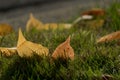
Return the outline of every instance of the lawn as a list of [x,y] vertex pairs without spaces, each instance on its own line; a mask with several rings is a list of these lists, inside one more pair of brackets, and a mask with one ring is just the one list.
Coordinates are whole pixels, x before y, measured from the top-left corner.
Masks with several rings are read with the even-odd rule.
[[[120,16],[116,10],[120,9],[119,3],[113,3],[110,7],[106,9],[107,15],[103,16],[106,20],[105,24],[101,27],[96,29],[91,28],[80,25],[75,26],[70,29],[59,30],[44,30],[40,31],[34,30],[27,33],[25,30],[23,33],[27,40],[37,43],[41,44],[44,46],[48,47],[49,51],[50,49],[49,56],[47,57],[42,58],[36,55],[30,58],[22,58],[17,55],[12,56],[10,57],[0,56],[0,80],[120,80],[120,45],[115,41],[110,42],[108,43],[98,44],[97,45],[96,40],[102,36],[120,29]],[[75,54],[75,59],[72,61],[70,60],[64,63],[58,60],[57,62],[53,63],[50,62],[51,56],[53,52],[58,45],[66,40],[69,35],[71,36],[71,43],[70,43],[74,50]],[[12,33],[12,34],[5,36],[1,43],[0,42],[1,46],[8,47],[16,46],[18,35],[17,31]]]

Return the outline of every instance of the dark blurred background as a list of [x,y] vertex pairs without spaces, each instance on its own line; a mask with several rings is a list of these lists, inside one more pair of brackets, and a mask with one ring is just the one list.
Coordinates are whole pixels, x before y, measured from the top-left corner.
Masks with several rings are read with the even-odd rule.
[[21,8],[23,7],[37,5],[47,3],[59,1],[63,1],[61,0],[9,0],[11,1],[5,0],[1,0],[0,3],[0,11],[7,11],[12,9]]
[[63,22],[68,21],[77,16],[79,16],[80,11],[84,10],[85,9],[91,8],[98,7],[106,8],[107,7],[111,4],[113,0],[1,0],[0,3],[0,23],[7,23],[11,25],[16,29],[19,27],[25,28],[27,20],[29,19],[29,14],[32,13],[33,13],[35,17],[36,17],[40,20],[44,22]]

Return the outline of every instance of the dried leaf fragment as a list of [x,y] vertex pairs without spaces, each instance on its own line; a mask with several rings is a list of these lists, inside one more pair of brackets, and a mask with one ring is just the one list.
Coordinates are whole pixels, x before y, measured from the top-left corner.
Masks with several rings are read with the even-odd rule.
[[3,55],[7,56],[11,56],[17,53],[16,47],[9,48],[1,47],[0,46],[0,50]]
[[47,23],[45,24],[40,21],[33,16],[33,14],[30,14],[30,18],[27,23],[26,26],[26,30],[29,31],[34,28],[34,29],[39,30],[47,30],[52,29],[50,30],[63,29],[68,29],[72,27],[72,24],[64,23]]
[[96,9],[89,10],[82,13],[82,15],[87,15],[100,16],[104,16],[105,15],[105,11],[103,9],[95,8]]
[[115,40],[119,40],[120,38],[120,31],[116,31],[118,32],[114,32],[110,34],[104,36],[97,40],[97,43],[108,42]]
[[26,30],[29,31],[34,28],[38,30],[39,30],[43,29],[44,25],[43,23],[34,17],[32,13],[31,12],[29,20],[27,22],[26,26]]
[[74,58],[74,51],[72,47],[70,45],[70,36],[69,36],[66,41],[60,44],[55,50],[52,55],[52,58],[55,60],[59,58],[63,59],[64,60],[70,59],[73,60]]
[[72,27],[72,24],[64,23],[47,23],[44,25],[44,29],[46,30],[53,29],[51,30],[62,29],[68,29]]

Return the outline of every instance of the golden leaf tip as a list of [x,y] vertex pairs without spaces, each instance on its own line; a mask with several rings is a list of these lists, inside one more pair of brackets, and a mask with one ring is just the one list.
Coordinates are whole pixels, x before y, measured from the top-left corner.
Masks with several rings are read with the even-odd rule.
[[69,36],[66,40],[67,43],[70,43],[70,37],[72,36]]
[[18,38],[18,42],[17,46],[18,46],[24,42],[25,41],[26,41],[25,37],[24,37],[22,32],[20,27],[19,29],[19,33]]
[[32,13],[30,13],[30,18],[34,18]]

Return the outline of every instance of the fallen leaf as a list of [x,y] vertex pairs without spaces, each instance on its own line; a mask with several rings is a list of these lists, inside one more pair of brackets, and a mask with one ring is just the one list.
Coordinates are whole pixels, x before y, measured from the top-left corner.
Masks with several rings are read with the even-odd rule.
[[59,29],[68,29],[72,27],[72,24],[62,23],[46,23],[44,26],[45,30],[49,30],[50,29],[54,30]]
[[0,26],[0,36],[3,36],[11,33],[12,31],[13,33],[13,29],[11,25],[10,27],[10,25],[5,23],[1,23]]
[[47,23],[45,24],[40,21],[33,16],[33,14],[30,14],[30,18],[27,23],[26,28],[27,32],[34,28],[34,29],[39,30],[47,30],[52,29],[50,30],[63,29],[68,29],[72,27],[72,24],[64,23]]
[[68,59],[69,59],[73,60],[74,58],[74,51],[72,47],[70,45],[70,36],[69,36],[66,41],[59,45],[55,50],[52,55],[52,57],[54,60],[59,58],[67,60]]
[[44,48],[41,44],[37,44],[26,40],[23,35],[21,31],[21,29],[19,29],[19,35],[17,47],[10,48],[0,47],[0,49],[1,53],[7,56],[10,56],[16,54],[17,52],[19,56],[22,57],[30,57],[34,55],[32,54],[36,54],[40,56],[47,56],[49,52],[49,51],[45,46]]
[[27,22],[26,26],[26,30],[29,31],[34,28],[38,30],[39,30],[43,29],[44,25],[43,23],[34,17],[32,13],[31,12],[29,20]]
[[21,57],[30,57],[34,55],[32,54],[38,54],[36,55],[43,56],[41,55],[47,56],[49,52],[49,50],[45,47],[42,46],[42,45],[31,42],[26,40],[23,35],[21,31],[21,29],[19,29],[19,35],[17,47],[18,55]]
[[83,15],[79,17],[73,22],[73,26],[74,25],[81,21],[82,20],[89,20],[93,19],[93,16],[91,15]]
[[58,25],[63,26],[64,26],[65,29],[69,29],[73,26],[71,25],[73,24],[67,23],[62,24],[64,23]]
[[114,32],[110,34],[104,36],[97,40],[97,43],[108,42],[115,40],[119,40],[120,38],[120,31],[116,31],[118,32]]
[[105,11],[102,9],[98,9],[100,8],[96,9],[98,8],[94,9],[88,10],[82,13],[80,17],[79,17],[73,22],[73,26],[76,27],[80,28],[79,27],[79,26],[88,27],[88,28],[97,29],[103,26],[105,22],[104,15],[105,17]]
[[16,47],[9,48],[1,47],[0,46],[0,50],[3,55],[7,56],[11,56],[15,54],[17,54],[17,52]]
[[105,11],[102,9],[97,8],[93,9],[83,12],[82,15],[87,15],[100,16],[104,16],[105,15]]

